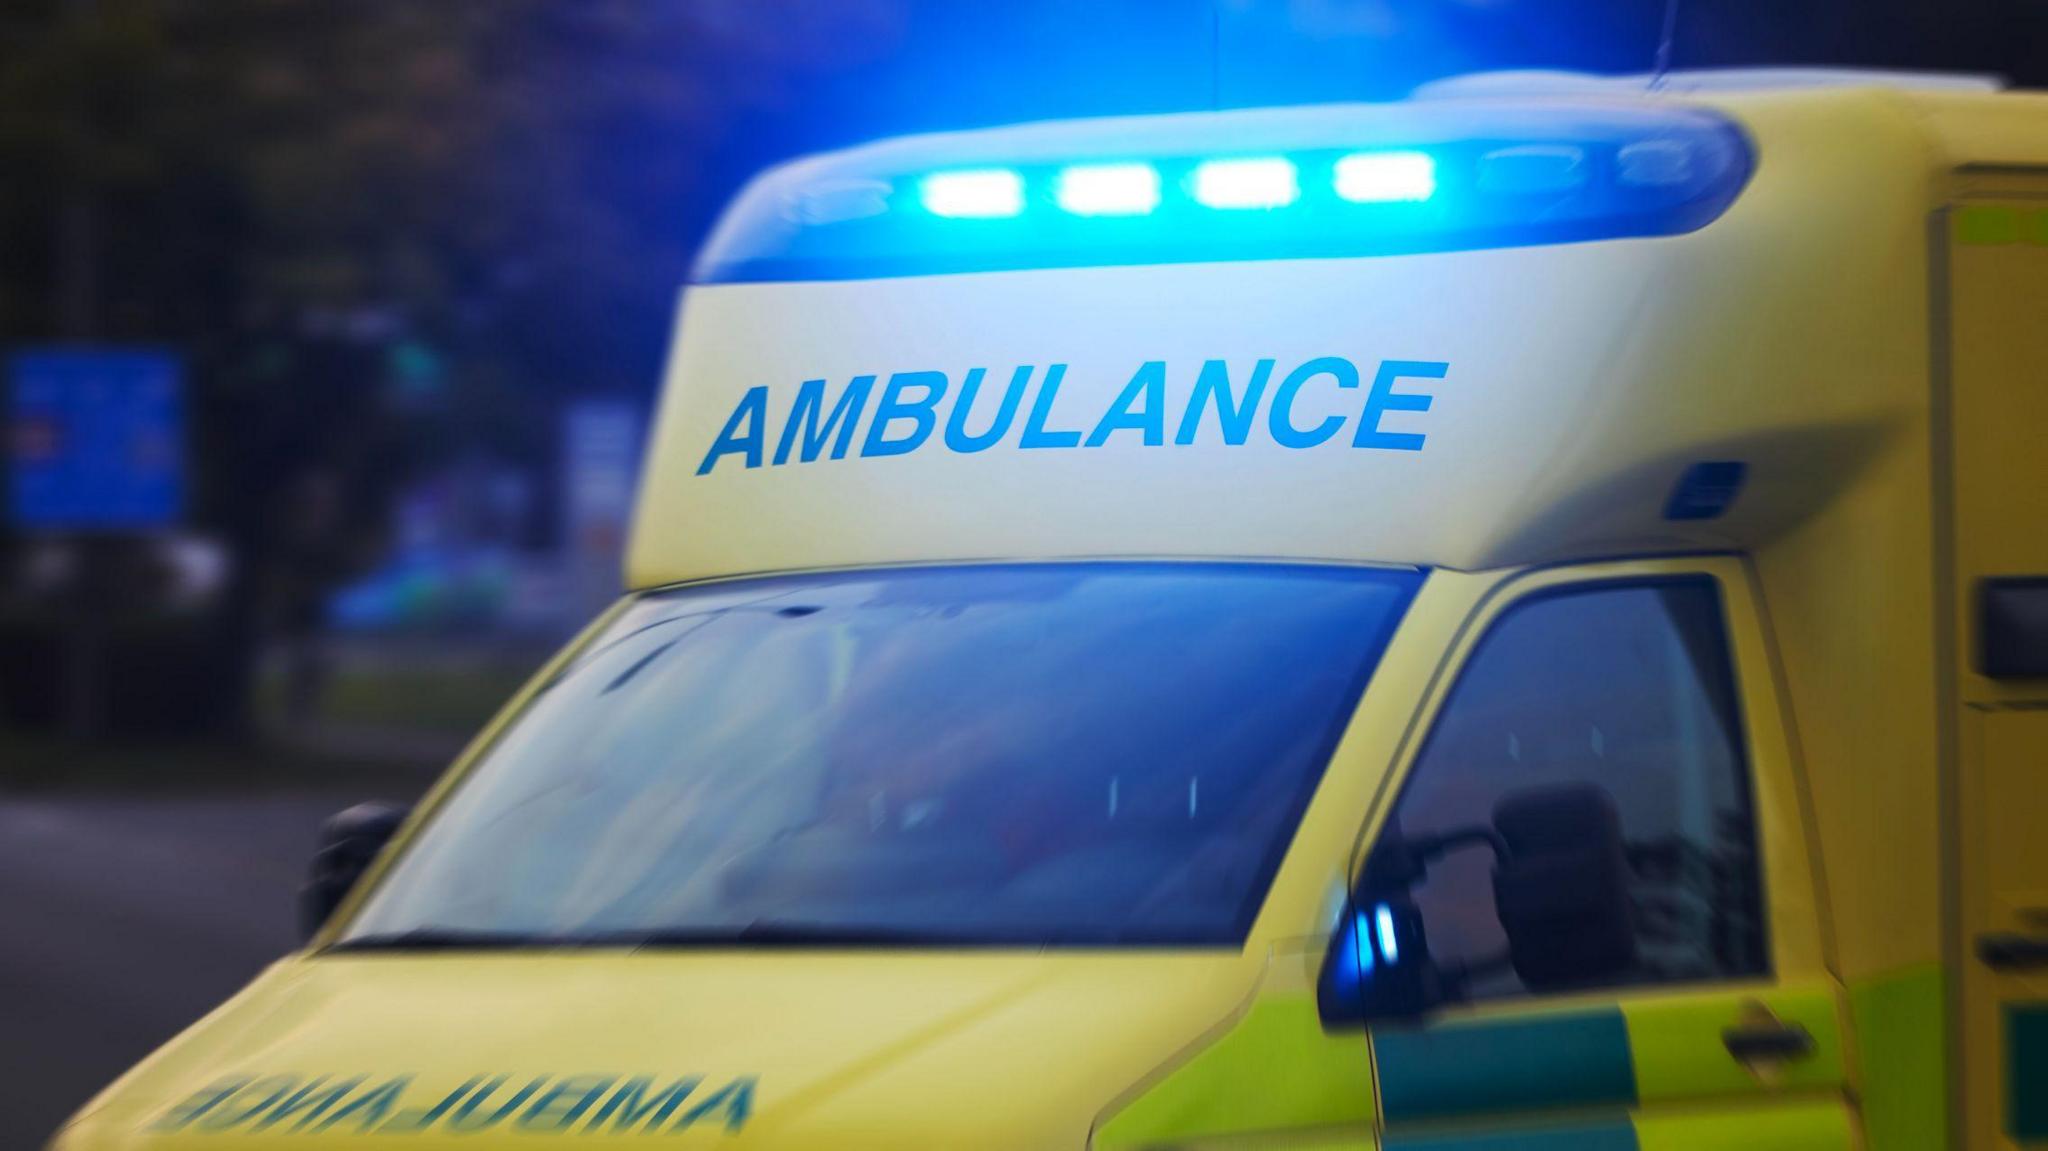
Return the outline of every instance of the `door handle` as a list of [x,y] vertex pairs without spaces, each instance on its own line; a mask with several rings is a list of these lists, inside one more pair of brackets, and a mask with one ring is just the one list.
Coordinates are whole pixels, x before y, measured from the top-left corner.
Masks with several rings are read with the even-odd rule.
[[2023,970],[2048,967],[2048,936],[2007,933],[1992,933],[1979,936],[1976,941],[1977,955],[1984,964],[1996,970]]
[[1817,1048],[1814,1038],[1807,1028],[1797,1023],[1784,1023],[1774,1021],[1746,1023],[1723,1030],[1723,1042],[1732,1057],[1747,1066],[1791,1062],[1811,1056]]

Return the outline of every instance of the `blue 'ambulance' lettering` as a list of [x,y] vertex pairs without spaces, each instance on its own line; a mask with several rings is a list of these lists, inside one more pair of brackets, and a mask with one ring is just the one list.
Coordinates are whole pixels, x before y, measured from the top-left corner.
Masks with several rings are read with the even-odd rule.
[[1195,371],[1191,382],[1163,359],[1142,362],[1110,400],[1091,411],[1061,392],[1068,364],[1018,365],[1004,378],[985,367],[972,367],[956,379],[936,368],[855,376],[838,386],[824,379],[804,380],[783,404],[766,384],[751,386],[741,395],[695,472],[706,476],[730,456],[743,469],[848,458],[879,458],[939,451],[968,455],[1003,447],[1025,450],[1167,446],[1188,447],[1214,433],[1226,447],[1245,447],[1260,430],[1274,447],[1305,451],[1338,442],[1348,428],[1351,449],[1420,452],[1427,434],[1389,416],[1428,413],[1435,397],[1424,382],[1445,380],[1449,365],[1445,361],[1383,360],[1373,367],[1369,385],[1358,364],[1344,357],[1324,356],[1303,361],[1275,379],[1277,362],[1266,358],[1234,370],[1228,360],[1208,359]]
[[1261,359],[1255,364],[1242,396],[1233,393],[1227,362],[1219,360],[1206,361],[1202,366],[1192,395],[1175,438],[1175,443],[1184,446],[1193,444],[1199,431],[1202,413],[1213,406],[1226,445],[1242,446],[1249,437],[1256,412],[1275,364],[1272,359]]
[[816,460],[829,438],[831,442],[831,459],[842,459],[846,455],[875,376],[856,376],[841,393],[828,414],[821,418],[827,382],[822,379],[806,380],[800,387],[774,456],[774,463],[780,465],[788,462],[790,451],[798,436],[802,436],[799,460],[806,463]]
[[1023,395],[1031,380],[1034,368],[1028,365],[1014,371],[988,427],[980,433],[968,433],[967,425],[987,371],[982,368],[971,369],[965,378],[948,420],[945,433],[945,446],[955,452],[965,454],[986,450],[1002,440],[1014,420]]
[[[947,392],[948,380],[944,373],[936,371],[899,372],[891,376],[876,411],[860,456],[867,457],[907,454],[922,446],[937,423],[935,408]],[[891,428],[907,421],[912,427],[892,436]]]
[[765,386],[755,386],[747,390],[722,429],[698,470],[699,476],[710,472],[718,459],[725,454],[742,453],[747,468],[761,467],[762,439],[767,418],[767,390]]
[[1383,361],[1375,377],[1353,443],[1353,447],[1421,451],[1424,441],[1423,434],[1380,431],[1380,418],[1387,411],[1425,412],[1431,408],[1432,398],[1428,393],[1394,393],[1393,381],[1400,378],[1443,379],[1448,365],[1441,362],[1406,361]]
[[517,1126],[522,1130],[553,1132],[565,1130],[572,1126],[603,1097],[615,1081],[615,1077],[592,1075],[566,1078],[555,1083],[539,1095],[528,1110],[519,1116]]
[[1163,418],[1166,365],[1163,361],[1150,361],[1141,366],[1089,435],[1084,445],[1088,447],[1101,447],[1113,431],[1129,429],[1141,432],[1145,446],[1157,446],[1163,443]]
[[410,1082],[411,1076],[400,1076],[388,1080],[367,1091],[349,1098],[320,1122],[317,1129],[324,1131],[339,1124],[348,1123],[356,1131],[366,1131],[377,1127],[386,1121],[403,1096],[406,1087]]
[[1358,371],[1349,361],[1335,357],[1323,357],[1308,361],[1290,372],[1276,391],[1270,414],[1270,432],[1275,442],[1286,448],[1303,449],[1318,446],[1336,435],[1345,420],[1340,415],[1329,415],[1310,428],[1304,429],[1295,424],[1292,413],[1294,403],[1302,387],[1319,376],[1329,376],[1337,388],[1354,389],[1358,386]]
[[262,1114],[253,1125],[255,1130],[264,1130],[295,1117],[293,1130],[302,1129],[318,1121],[359,1086],[364,1078],[360,1076],[330,1083],[325,1076],[320,1075]]
[[546,1076],[531,1080],[490,1110],[484,1110],[491,1098],[505,1082],[507,1076],[495,1077],[473,1093],[458,1106],[449,1117],[446,1123],[448,1129],[459,1132],[473,1132],[487,1130],[501,1123],[516,1111],[546,1083]]
[[1066,364],[1054,364],[1049,366],[1036,398],[1019,442],[1019,447],[1025,449],[1054,448],[1072,448],[1080,443],[1080,433],[1076,431],[1046,431],[1046,425],[1066,370]]
[[360,1133],[401,1134],[437,1130],[468,1134],[496,1129],[542,1134],[570,1132],[603,1135],[684,1131],[699,1127],[740,1132],[751,1114],[756,1079],[742,1075],[704,1092],[700,1076],[683,1076],[664,1083],[656,1077],[598,1074],[529,1076],[509,1091],[514,1075],[474,1075],[427,1106],[411,1091],[412,1075],[398,1075],[374,1081],[363,1075],[340,1078],[282,1075],[230,1077],[200,1089],[164,1112],[150,1127],[157,1132],[192,1130],[235,1134],[320,1134],[336,1127]]

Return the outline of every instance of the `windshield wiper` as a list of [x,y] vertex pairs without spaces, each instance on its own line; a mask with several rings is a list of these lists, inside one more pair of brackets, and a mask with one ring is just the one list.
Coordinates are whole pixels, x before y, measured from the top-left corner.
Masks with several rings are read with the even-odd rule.
[[841,925],[760,919],[741,927],[655,929],[642,932],[618,932],[619,940],[637,947],[656,948],[720,947],[901,947],[958,945],[975,941],[907,929],[864,925]]
[[344,939],[332,944],[325,950],[335,952],[360,951],[412,951],[522,949],[543,948],[571,945],[572,941],[556,936],[535,933],[491,930],[444,928],[418,928],[405,931],[367,935]]
[[331,952],[396,951],[599,949],[776,948],[836,947],[859,948],[942,946],[1004,946],[1009,940],[946,936],[910,930],[875,926],[819,924],[774,920],[759,920],[743,926],[636,929],[579,934],[556,934],[452,928],[422,928],[343,939],[326,949]]

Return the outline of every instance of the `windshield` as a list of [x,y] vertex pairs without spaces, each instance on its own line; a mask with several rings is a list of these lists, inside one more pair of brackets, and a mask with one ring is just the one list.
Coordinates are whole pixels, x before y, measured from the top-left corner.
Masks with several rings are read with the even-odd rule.
[[1074,564],[877,570],[715,583],[642,597],[543,690],[433,818],[352,923],[340,947],[574,944],[1240,945],[1324,764],[1420,574],[1410,571],[1258,565]]

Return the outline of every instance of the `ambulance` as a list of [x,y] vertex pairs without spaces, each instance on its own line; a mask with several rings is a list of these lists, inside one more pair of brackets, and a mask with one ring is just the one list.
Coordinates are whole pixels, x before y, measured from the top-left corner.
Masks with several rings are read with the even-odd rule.
[[331,823],[306,892],[307,944],[90,1102],[53,1144],[62,1151],[611,1147],[1497,1151],[1999,1151],[2048,1145],[2048,100],[1964,77],[1739,71],[1645,78],[1500,73],[1439,83],[1401,102],[1047,123],[896,140],[790,163],[749,186],[712,237],[686,291],[627,560],[629,593],[527,686],[416,809],[356,808]]

